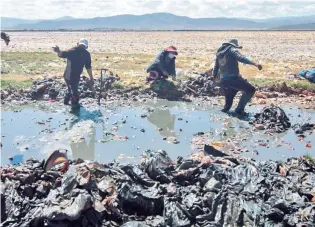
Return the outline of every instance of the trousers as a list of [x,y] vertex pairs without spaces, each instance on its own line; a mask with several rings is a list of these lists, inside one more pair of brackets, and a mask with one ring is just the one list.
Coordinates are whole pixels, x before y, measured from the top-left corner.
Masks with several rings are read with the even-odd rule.
[[243,112],[247,104],[251,99],[254,95],[256,90],[254,86],[253,86],[246,80],[240,76],[239,76],[234,79],[228,80],[221,80],[220,84],[224,91],[225,99],[225,105],[223,111],[228,112],[232,106],[233,102],[233,101],[238,91],[244,92],[243,93],[235,110],[237,112]]
[[79,100],[79,94],[78,90],[79,84],[79,80],[69,80],[65,79],[66,84],[68,89],[68,93],[66,95],[65,100],[65,104],[68,104],[71,98],[71,104],[78,104]]

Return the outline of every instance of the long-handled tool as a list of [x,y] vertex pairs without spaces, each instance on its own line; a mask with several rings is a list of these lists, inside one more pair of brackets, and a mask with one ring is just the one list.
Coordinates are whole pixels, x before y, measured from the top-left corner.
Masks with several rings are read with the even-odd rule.
[[100,86],[98,100],[98,105],[100,105],[101,95],[102,97],[102,92],[104,88],[105,82],[105,80],[103,80],[103,74],[105,78],[106,71],[108,71],[108,69],[101,69],[101,77]]

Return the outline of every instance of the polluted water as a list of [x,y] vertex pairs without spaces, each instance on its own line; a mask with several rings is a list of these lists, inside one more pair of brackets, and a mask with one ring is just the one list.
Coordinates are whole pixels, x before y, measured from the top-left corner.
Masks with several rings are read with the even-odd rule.
[[[250,119],[242,119],[221,113],[218,105],[153,100],[145,102],[135,102],[130,105],[83,106],[75,112],[57,103],[40,102],[24,107],[6,107],[2,112],[1,222],[3,226],[123,226],[127,227],[174,226],[291,226],[313,226],[315,219],[315,162],[302,156],[312,152],[311,141],[314,141],[313,127],[310,123],[315,117],[315,111],[289,106],[282,107],[285,115],[279,110],[266,113],[263,106],[250,106],[248,110],[262,115],[251,114]],[[258,128],[248,123],[258,119],[258,123],[270,125],[271,118],[279,113],[294,126],[283,131]],[[265,116],[259,121],[259,116]]]
[[[2,135],[2,165],[9,164],[14,164],[32,157],[38,159],[45,159],[56,149],[68,149],[68,156],[73,159],[96,160],[102,162],[117,160],[121,162],[139,162],[142,151],[149,149],[162,149],[168,151],[169,156],[174,160],[178,156],[186,156],[203,149],[204,144],[213,144],[229,154],[246,156],[258,160],[285,160],[290,157],[297,157],[309,153],[313,150],[305,146],[315,140],[312,128],[303,134],[303,138],[298,136],[293,127],[281,133],[273,132],[269,130],[259,130],[247,121],[220,112],[220,106],[214,105],[201,105],[189,103],[162,100],[135,102],[128,106],[122,106],[108,105],[100,107],[96,105],[82,106],[79,111],[70,113],[70,108],[57,103],[44,102],[32,106],[3,108],[1,117]],[[292,106],[284,106],[283,108],[292,125],[310,123],[315,117],[315,111],[302,109]],[[248,111],[254,116],[264,109],[262,105],[248,107]]]

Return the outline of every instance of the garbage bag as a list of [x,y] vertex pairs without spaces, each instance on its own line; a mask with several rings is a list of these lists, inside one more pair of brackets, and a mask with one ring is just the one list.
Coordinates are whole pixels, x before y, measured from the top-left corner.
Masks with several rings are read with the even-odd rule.
[[148,175],[149,177],[162,183],[169,183],[171,182],[171,178],[170,173],[168,170],[169,165],[172,161],[169,157],[166,152],[162,150],[158,151],[151,151],[149,150],[145,152],[146,157],[142,162],[145,169],[145,171]]
[[267,129],[272,130],[278,133],[284,132],[285,131],[291,127],[291,124],[289,119],[282,108],[275,106],[269,106],[271,107],[266,107],[259,113],[255,114],[253,118],[250,119],[249,123],[252,124],[262,124],[266,127],[264,128]]

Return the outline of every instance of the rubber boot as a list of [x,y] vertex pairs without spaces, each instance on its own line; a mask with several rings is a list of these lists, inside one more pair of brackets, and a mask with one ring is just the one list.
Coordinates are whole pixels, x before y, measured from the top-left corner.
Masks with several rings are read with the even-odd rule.
[[69,103],[71,98],[71,94],[66,94],[65,98],[64,99],[64,105],[68,105],[71,103]]
[[71,99],[71,107],[74,108],[80,108],[79,99],[80,98],[76,96],[72,96]]

